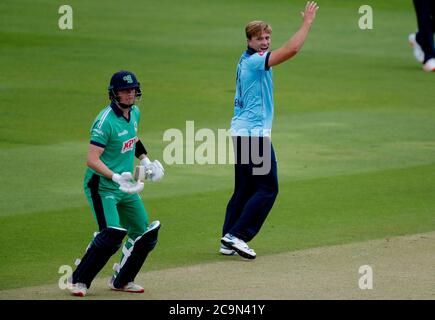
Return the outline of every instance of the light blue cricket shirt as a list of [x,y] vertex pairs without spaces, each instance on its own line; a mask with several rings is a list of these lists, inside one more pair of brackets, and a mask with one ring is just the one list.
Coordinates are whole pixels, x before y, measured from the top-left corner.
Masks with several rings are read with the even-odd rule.
[[272,68],[268,68],[267,64],[271,52],[259,53],[249,47],[242,55],[237,66],[236,89],[234,108],[234,114],[231,124],[231,134],[234,136],[270,136],[271,133],[274,109],[273,96],[273,83]]

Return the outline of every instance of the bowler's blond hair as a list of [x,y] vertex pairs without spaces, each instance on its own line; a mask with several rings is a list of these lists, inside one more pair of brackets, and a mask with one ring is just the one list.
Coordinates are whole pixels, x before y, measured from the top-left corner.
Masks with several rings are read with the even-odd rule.
[[252,37],[255,37],[260,36],[262,32],[267,32],[265,33],[271,34],[272,32],[272,27],[267,23],[263,21],[251,21],[246,25],[245,30],[246,36],[249,41]]

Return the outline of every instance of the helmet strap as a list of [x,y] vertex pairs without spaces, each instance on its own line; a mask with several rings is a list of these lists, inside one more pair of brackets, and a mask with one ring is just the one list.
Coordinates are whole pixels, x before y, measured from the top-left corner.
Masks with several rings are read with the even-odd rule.
[[123,109],[128,109],[132,107],[133,105],[134,104],[129,105],[118,102],[117,101],[118,106],[122,108]]
[[116,98],[118,97],[113,97],[112,100],[116,105],[123,109],[128,109],[132,107],[133,105],[134,104],[129,105],[119,102],[120,101]]
[[[113,102],[121,108],[123,109],[127,109],[131,108],[134,104],[134,103],[130,105],[122,103],[118,100],[118,97],[115,91],[112,89],[110,96],[112,102]],[[137,94],[136,97],[138,96]]]

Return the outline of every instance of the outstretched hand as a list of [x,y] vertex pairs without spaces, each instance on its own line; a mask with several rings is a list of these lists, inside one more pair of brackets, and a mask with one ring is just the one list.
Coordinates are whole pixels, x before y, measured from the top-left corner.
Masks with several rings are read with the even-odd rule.
[[306,23],[311,24],[314,20],[316,16],[316,13],[319,8],[319,7],[316,2],[312,1],[308,1],[310,2],[307,2],[305,9],[301,14],[302,17]]

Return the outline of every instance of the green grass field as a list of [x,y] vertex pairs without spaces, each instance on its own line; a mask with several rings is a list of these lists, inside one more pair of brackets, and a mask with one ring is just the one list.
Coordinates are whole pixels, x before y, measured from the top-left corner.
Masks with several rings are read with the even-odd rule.
[[[84,251],[96,227],[82,190],[82,184],[90,126],[95,116],[108,102],[106,90],[111,74],[120,69],[134,70],[142,86],[140,137],[145,143],[152,159],[160,159],[167,143],[162,140],[164,131],[170,128],[185,129],[185,120],[194,120],[196,128],[228,128],[233,111],[235,68],[245,44],[243,29],[248,20],[264,19],[274,27],[272,49],[280,46],[300,26],[299,12],[306,1],[106,1],[69,1],[74,11],[74,30],[61,31],[58,27],[60,1],[19,1],[3,0],[0,4],[0,166],[1,170],[0,197],[0,290],[57,282],[59,266],[73,263]],[[422,72],[407,43],[407,36],[417,28],[411,1],[371,1],[319,0],[321,10],[300,56],[274,69],[275,89],[275,115],[273,137],[279,168],[280,192],[269,218],[252,246],[261,255],[435,230],[435,76]],[[162,221],[159,245],[143,269],[151,270],[223,260],[217,253],[226,204],[233,190],[233,169],[231,165],[167,165],[162,183],[146,185],[142,196],[151,218]],[[358,7],[367,3],[374,8],[374,30],[359,30]],[[102,274],[110,274],[109,264]]]

